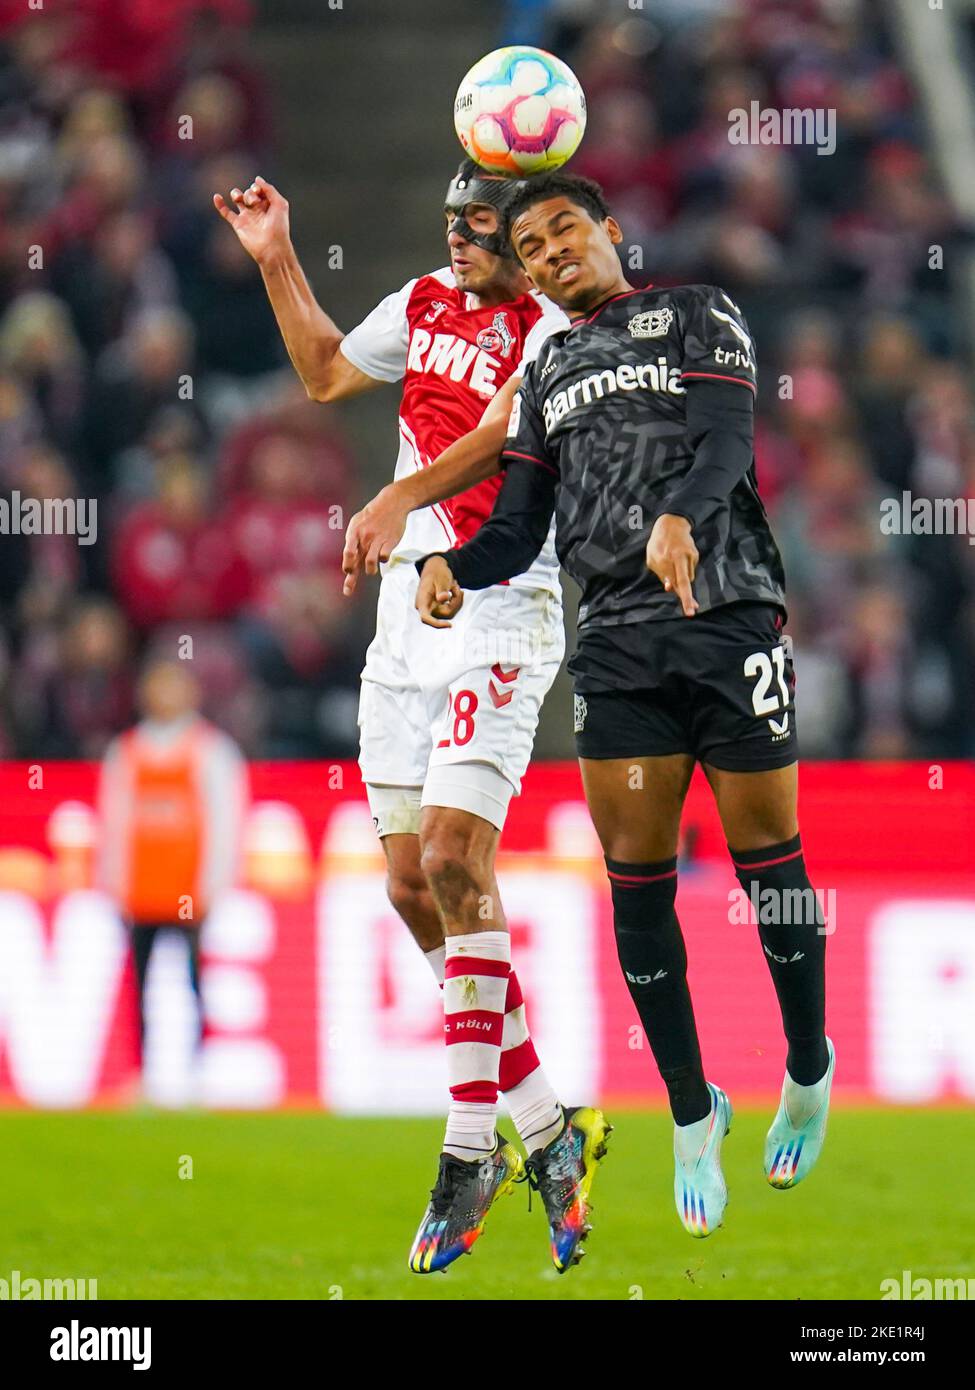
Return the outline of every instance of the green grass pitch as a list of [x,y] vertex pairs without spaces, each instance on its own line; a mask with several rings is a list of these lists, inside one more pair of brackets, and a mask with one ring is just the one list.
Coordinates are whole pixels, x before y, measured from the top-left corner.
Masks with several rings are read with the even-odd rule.
[[[694,1241],[681,1229],[672,1205],[671,1124],[665,1113],[614,1112],[615,1132],[594,1188],[594,1228],[583,1265],[560,1277],[550,1265],[543,1209],[536,1197],[529,1215],[526,1185],[498,1202],[475,1249],[444,1274],[413,1276],[405,1260],[435,1173],[442,1124],[434,1120],[351,1119],[315,1113],[232,1115],[138,1111],[64,1114],[10,1111],[0,1114],[0,1278],[97,1278],[99,1299],[634,1299],[876,1299],[887,1276],[970,1277],[975,1273],[975,1225],[961,1216],[967,1195],[951,1179],[964,1166],[947,1158],[975,1151],[975,1112],[959,1109],[908,1111],[835,1107],[821,1166],[794,1192],[774,1192],[763,1181],[760,1156],[772,1109],[738,1111],[723,1153],[731,1195],[724,1227],[706,1241]],[[192,1179],[178,1174],[187,1156],[192,1160]]]

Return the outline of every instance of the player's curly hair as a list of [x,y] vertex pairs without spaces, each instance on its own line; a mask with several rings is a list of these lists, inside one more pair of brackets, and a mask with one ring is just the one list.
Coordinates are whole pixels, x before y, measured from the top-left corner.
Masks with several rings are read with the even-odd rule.
[[503,233],[510,242],[510,229],[515,219],[529,207],[538,202],[558,197],[565,197],[588,212],[595,221],[601,221],[611,214],[603,190],[599,184],[588,178],[558,171],[521,180],[510,202],[504,210]]

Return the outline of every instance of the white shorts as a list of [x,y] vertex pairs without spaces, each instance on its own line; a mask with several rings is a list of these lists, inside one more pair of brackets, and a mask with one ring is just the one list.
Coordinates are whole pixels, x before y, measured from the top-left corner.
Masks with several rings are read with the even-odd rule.
[[[501,828],[509,796],[518,793],[529,761],[541,706],[563,659],[565,643],[560,596],[545,590],[526,590],[503,585],[465,593],[464,603],[450,630],[425,626],[413,606],[418,578],[412,562],[391,563],[381,581],[375,637],[367,652],[359,704],[360,766],[364,782],[371,788],[424,789],[422,804],[484,806],[476,812]],[[414,799],[404,799],[396,824],[407,826]],[[511,788],[467,766],[475,763],[494,770]],[[378,802],[390,799],[377,796],[372,815],[379,821]]]

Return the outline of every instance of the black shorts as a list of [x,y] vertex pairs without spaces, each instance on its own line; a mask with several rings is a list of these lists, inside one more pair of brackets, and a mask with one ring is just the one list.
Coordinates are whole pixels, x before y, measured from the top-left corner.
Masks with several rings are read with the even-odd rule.
[[791,765],[798,757],[794,699],[795,681],[790,638],[782,633],[783,611],[773,604],[738,602],[686,617],[590,629],[580,635],[578,650],[569,665],[575,679],[575,731],[579,758],[606,759],[688,754],[717,768],[738,771],[759,771]]

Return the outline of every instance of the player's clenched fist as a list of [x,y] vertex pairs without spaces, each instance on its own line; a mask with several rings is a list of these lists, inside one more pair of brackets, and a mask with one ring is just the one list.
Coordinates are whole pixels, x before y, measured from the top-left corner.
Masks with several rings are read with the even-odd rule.
[[700,606],[693,596],[692,590],[699,554],[692,537],[690,524],[685,517],[662,513],[657,519],[651,531],[646,551],[646,564],[648,569],[657,576],[667,591],[676,593],[686,617],[694,616]]
[[443,628],[452,626],[449,620],[456,615],[463,603],[463,593],[457,584],[447,563],[441,556],[434,556],[427,560],[422,571],[415,601],[415,605],[424,623],[434,627]]
[[219,193],[213,196],[213,203],[218,212],[233,228],[241,243],[258,264],[290,246],[289,206],[286,199],[267,181],[258,176],[246,190],[235,187],[230,192],[233,210]]

